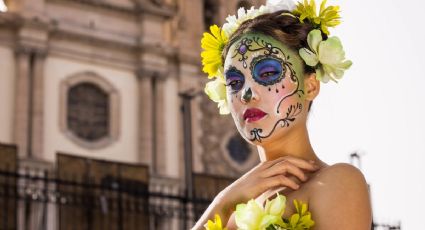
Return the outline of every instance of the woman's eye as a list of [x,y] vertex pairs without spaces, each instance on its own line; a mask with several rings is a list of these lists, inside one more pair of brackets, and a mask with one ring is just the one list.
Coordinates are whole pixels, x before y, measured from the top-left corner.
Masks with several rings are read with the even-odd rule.
[[265,72],[260,74],[260,78],[265,79],[271,76],[273,76],[279,73],[280,72],[274,71],[267,71],[269,72]]
[[226,73],[226,86],[230,87],[232,93],[235,93],[239,91],[243,87],[245,80],[244,76],[237,68],[232,66],[229,69]]
[[260,58],[253,60],[253,61],[251,65],[252,75],[255,81],[260,84],[266,86],[275,84],[279,82],[283,79],[284,75],[284,70],[282,62],[283,61],[276,57],[263,57],[258,57]]
[[232,91],[239,91],[242,87],[244,82],[241,80],[234,80],[230,81],[227,85],[231,88]]

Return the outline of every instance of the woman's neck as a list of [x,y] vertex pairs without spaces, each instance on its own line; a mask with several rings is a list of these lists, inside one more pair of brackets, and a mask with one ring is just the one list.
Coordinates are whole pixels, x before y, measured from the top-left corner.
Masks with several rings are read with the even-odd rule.
[[320,163],[320,160],[315,153],[312,147],[308,136],[308,132],[306,126],[300,127],[294,128],[281,140],[277,141],[273,141],[265,145],[257,145],[259,155],[261,162],[272,160],[285,156],[291,156],[301,158],[307,160],[312,160]]

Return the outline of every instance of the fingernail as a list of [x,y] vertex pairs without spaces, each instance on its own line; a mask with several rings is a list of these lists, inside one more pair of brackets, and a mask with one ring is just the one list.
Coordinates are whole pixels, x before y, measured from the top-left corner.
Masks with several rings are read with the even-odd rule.
[[308,161],[312,164],[315,164],[315,161],[314,160],[310,160]]

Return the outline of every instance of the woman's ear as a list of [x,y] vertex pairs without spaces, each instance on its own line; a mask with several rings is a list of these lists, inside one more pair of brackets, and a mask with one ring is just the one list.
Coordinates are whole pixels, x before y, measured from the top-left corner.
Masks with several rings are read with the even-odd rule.
[[320,81],[316,79],[316,74],[314,73],[310,73],[312,74],[305,75],[304,81],[304,85],[305,99],[309,101],[313,101],[319,93],[320,91]]

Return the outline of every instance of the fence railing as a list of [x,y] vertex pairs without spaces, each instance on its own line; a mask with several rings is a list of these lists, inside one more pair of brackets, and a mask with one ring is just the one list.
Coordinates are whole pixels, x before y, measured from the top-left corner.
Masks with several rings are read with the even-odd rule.
[[196,206],[196,212],[201,213],[207,207],[211,200],[200,197],[188,200],[183,189],[174,189],[164,186],[150,189],[146,186],[115,178],[110,178],[110,183],[98,184],[89,181],[83,182],[76,180],[64,180],[56,178],[47,172],[36,172],[29,170],[22,170],[18,172],[0,170],[0,229],[9,230],[16,229],[35,230],[67,230],[76,229],[80,230],[107,229],[121,230],[144,229],[181,229],[188,228],[194,221],[194,210]]
[[373,228],[371,229],[378,230],[401,230],[401,224],[402,223],[398,222],[394,224],[393,224],[373,223]]

